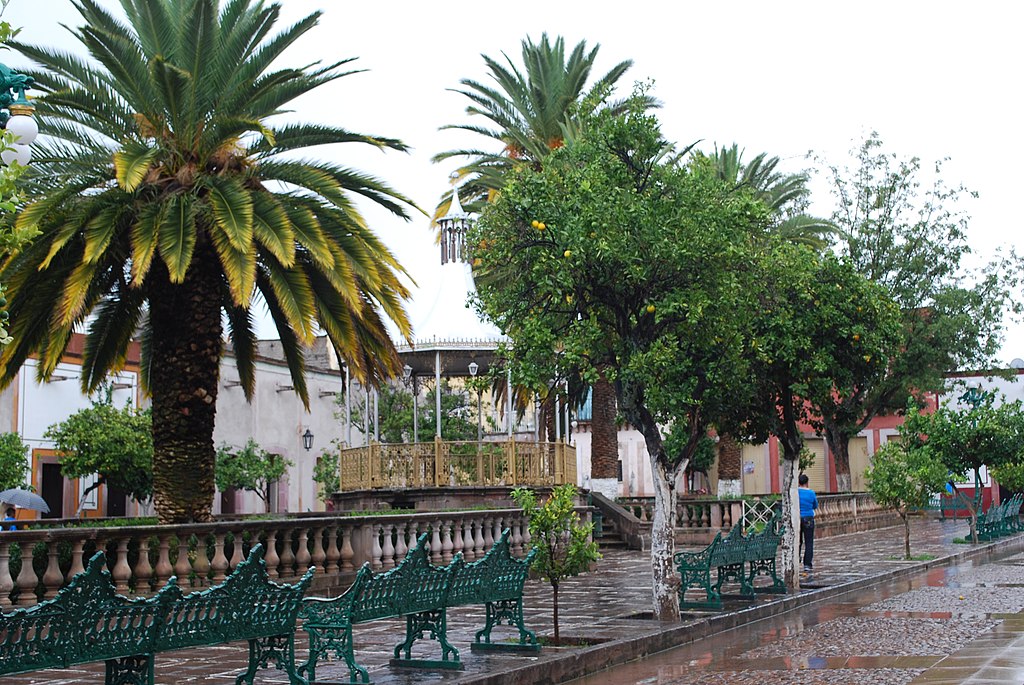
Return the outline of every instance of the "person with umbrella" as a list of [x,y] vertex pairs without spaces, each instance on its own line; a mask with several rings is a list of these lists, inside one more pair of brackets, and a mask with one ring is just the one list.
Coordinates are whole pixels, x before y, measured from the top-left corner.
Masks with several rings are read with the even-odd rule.
[[10,521],[16,521],[16,509],[12,506],[8,506],[5,511],[2,528],[2,530],[16,530],[17,527],[15,523],[6,523]]

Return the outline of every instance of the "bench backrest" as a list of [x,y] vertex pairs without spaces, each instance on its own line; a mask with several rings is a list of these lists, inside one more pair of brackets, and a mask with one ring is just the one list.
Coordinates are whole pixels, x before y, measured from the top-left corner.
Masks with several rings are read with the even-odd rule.
[[366,578],[360,592],[355,593],[351,613],[351,623],[356,623],[397,616],[443,607],[447,596],[449,574],[463,563],[460,555],[449,565],[442,567],[432,565],[429,560],[428,540],[429,532],[420,535],[416,543],[396,567],[386,572],[374,574]]
[[66,632],[65,660],[67,664],[84,663],[122,657],[151,653],[168,605],[171,601],[175,578],[171,578],[158,594],[152,597],[130,599],[118,594],[108,571],[102,570],[106,562],[103,552],[98,552],[89,561],[86,570],[78,574],[51,600],[54,607],[60,607],[64,615]]
[[509,542],[510,530],[506,529],[482,559],[462,565],[452,576],[451,587],[447,601],[448,606],[456,606],[516,599],[522,596],[524,583],[528,576],[530,567],[537,552],[536,548],[531,549],[526,558],[518,559],[512,556]]
[[312,566],[296,584],[277,584],[269,578],[264,559],[264,547],[257,543],[248,555],[222,583],[206,590],[185,594],[175,585],[165,621],[157,640],[158,651],[163,651],[292,633],[303,596],[315,572]]
[[722,538],[720,530],[711,543],[705,549],[698,552],[682,552],[676,553],[674,559],[677,569],[681,572],[685,570],[696,570],[708,568],[716,549],[718,548],[721,542]]
[[0,674],[12,674],[48,668],[63,667],[65,663],[64,644],[66,637],[66,623],[63,609],[53,605],[51,600],[26,609],[18,609],[8,613],[0,612]]

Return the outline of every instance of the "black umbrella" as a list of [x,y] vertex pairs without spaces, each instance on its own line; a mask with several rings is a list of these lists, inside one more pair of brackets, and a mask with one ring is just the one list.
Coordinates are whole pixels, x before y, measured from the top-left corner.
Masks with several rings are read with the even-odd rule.
[[38,511],[48,514],[50,510],[48,505],[42,497],[32,492],[18,488],[12,488],[0,492],[0,502],[4,502],[20,508]]

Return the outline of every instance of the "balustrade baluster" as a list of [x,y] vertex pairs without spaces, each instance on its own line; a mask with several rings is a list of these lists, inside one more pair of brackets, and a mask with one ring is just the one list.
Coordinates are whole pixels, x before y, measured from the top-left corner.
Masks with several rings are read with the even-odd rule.
[[525,555],[531,547],[530,544],[532,537],[529,528],[529,521],[524,515],[521,519],[521,523],[520,527],[522,531],[522,535],[521,552]]
[[492,542],[500,539],[504,529],[503,524],[504,519],[500,516],[494,516],[492,523],[493,529]]
[[400,560],[404,559],[408,551],[407,536],[407,530],[408,524],[405,522],[400,522],[396,524],[395,545],[395,554],[396,560]]
[[135,590],[137,594],[147,595],[151,594],[151,581],[154,574],[154,570],[149,558],[150,554],[150,540],[149,536],[145,535],[139,539],[138,559],[134,573],[136,579],[135,586]]
[[232,532],[232,554],[229,563],[229,568],[233,570],[245,559],[244,544],[244,534],[242,530]]
[[201,586],[205,586],[210,584],[209,572],[211,568],[211,561],[208,549],[208,533],[196,534],[197,540],[193,565],[197,585]]
[[35,592],[38,581],[37,576],[33,567],[33,551],[34,543],[27,542],[20,545],[21,551],[21,569],[16,580],[18,591],[17,604],[20,606],[30,606],[36,604],[37,600]]
[[325,574],[334,575],[338,573],[341,554],[337,542],[338,535],[340,534],[341,528],[335,524],[331,524],[327,528],[325,533],[327,537],[328,543],[326,554]]
[[189,557],[190,536],[178,536],[177,556],[174,566],[174,575],[176,575],[179,585],[187,588],[192,583],[191,574],[192,568]]
[[382,566],[385,570],[393,568],[396,564],[395,559],[395,548],[393,542],[393,525],[389,523],[382,526],[381,547]]
[[[156,566],[154,570],[155,578],[157,587],[162,586],[170,576],[174,573],[174,569],[171,564],[169,558],[170,536],[165,534],[158,536],[158,557]],[[187,578],[181,578],[180,582],[187,583]],[[75,563],[73,552],[73,564]]]
[[452,520],[446,520],[441,523],[442,527],[441,552],[442,563],[447,564],[453,559],[453,545],[451,537]]
[[458,518],[453,521],[452,536],[452,550],[453,556],[459,553],[463,553],[464,558],[467,562],[472,560],[471,556],[466,556],[466,547],[462,531],[466,520],[462,518]]
[[214,536],[215,540],[214,545],[214,555],[211,564],[213,575],[212,582],[217,585],[226,578],[227,570],[229,566],[228,560],[224,552],[224,548],[226,535],[226,531],[218,531]]
[[342,542],[340,553],[340,570],[343,572],[350,572],[356,570],[353,563],[354,553],[352,545],[352,526],[339,526],[337,534],[341,536]]
[[312,559],[309,549],[309,529],[305,527],[299,529],[297,550],[296,557],[296,575],[300,575],[305,573],[311,565]]
[[440,535],[441,522],[438,520],[431,525],[430,550],[430,558],[433,564],[440,564],[442,559],[442,549]]
[[265,563],[270,577],[275,579],[280,577],[279,571],[280,565],[280,557],[277,551],[277,542],[278,530],[271,529],[266,532],[266,542]]
[[518,557],[522,556],[522,519],[518,517],[511,522],[510,526],[512,530],[511,537],[511,551],[512,555]]
[[493,532],[493,522],[490,518],[485,518],[480,522],[484,532],[484,541],[483,554],[493,546],[494,539]]
[[120,537],[116,543],[116,561],[114,565],[110,570],[118,593],[128,595],[132,571],[128,561],[128,548],[130,539],[126,537]]
[[42,578],[44,590],[42,600],[54,596],[63,584],[64,578],[59,568],[59,551],[57,542],[49,542],[47,551],[48,557],[47,567]]
[[407,550],[415,547],[418,539],[419,531],[419,522],[413,521],[407,526],[406,535],[406,546]]
[[312,552],[310,560],[312,564],[316,566],[321,571],[326,573],[326,554],[324,538],[325,527],[319,526],[312,529]]
[[482,558],[486,550],[485,546],[483,530],[484,525],[482,519],[480,519],[475,521],[474,553],[476,558]]
[[15,586],[14,580],[10,574],[10,549],[8,543],[0,541],[0,607],[8,608],[12,606],[10,595]]
[[383,526],[380,524],[371,524],[372,534],[372,538],[371,557],[370,561],[372,570],[377,571],[382,569],[383,565],[381,560],[382,552],[380,536]]
[[296,560],[295,551],[293,545],[294,529],[287,528],[279,531],[279,536],[281,544],[279,574],[281,578],[290,578],[294,576]]
[[466,561],[473,561],[477,558],[475,550],[475,542],[473,530],[475,524],[473,520],[468,518],[464,518],[462,528],[463,550],[463,554]]

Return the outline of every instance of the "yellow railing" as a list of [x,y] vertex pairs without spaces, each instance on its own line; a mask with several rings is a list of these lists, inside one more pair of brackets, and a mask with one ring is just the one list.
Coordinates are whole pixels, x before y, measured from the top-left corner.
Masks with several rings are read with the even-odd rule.
[[576,452],[573,446],[562,443],[542,443],[510,440],[498,442],[488,441],[446,441],[438,439],[431,443],[372,443],[366,446],[341,450],[339,458],[340,491],[382,488],[402,488],[464,486],[534,486],[576,483]]

